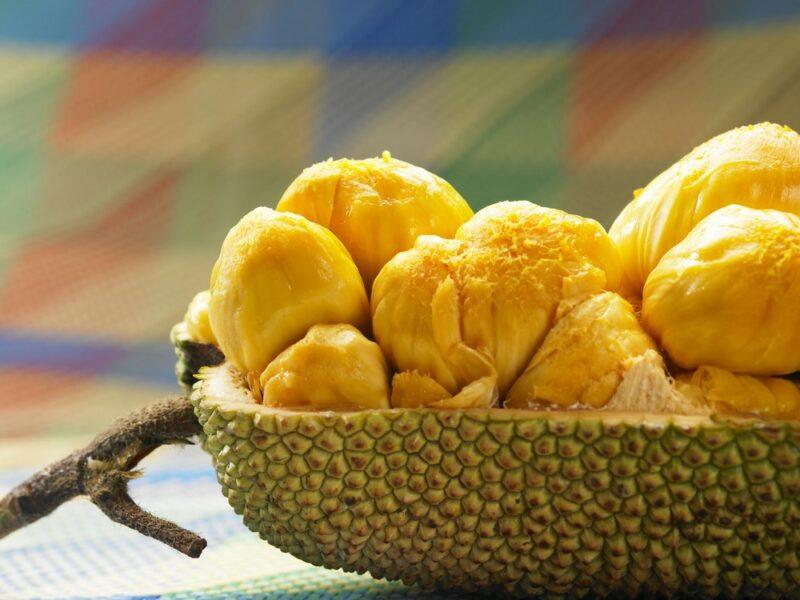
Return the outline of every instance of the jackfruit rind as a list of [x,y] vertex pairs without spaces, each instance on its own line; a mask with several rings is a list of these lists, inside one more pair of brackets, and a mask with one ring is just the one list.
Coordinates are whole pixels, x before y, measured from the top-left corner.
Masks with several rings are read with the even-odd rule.
[[459,226],[473,215],[468,204],[448,182],[423,168],[393,158],[385,151],[382,157],[362,160],[341,159],[324,161],[307,168],[292,182],[277,205],[277,210],[294,212],[330,229],[347,247],[360,271],[368,290],[384,264],[399,252],[411,248],[419,235],[429,234],[452,238]]
[[357,329],[349,325],[314,325],[303,338],[285,350],[274,359],[259,378],[263,405],[304,410],[353,410],[389,408],[389,371],[385,360],[377,344],[369,340]]
[[642,314],[644,326],[661,344],[675,363],[686,370],[706,365],[754,375],[781,375],[800,370],[800,217],[782,211],[754,209],[731,205],[714,213],[701,222],[686,238],[667,253],[648,277],[644,290]]
[[634,199],[619,215],[608,233],[621,250],[624,271],[622,293],[627,296],[640,296],[645,281],[665,253],[685,238],[695,225],[718,209],[733,203],[754,208],[772,208],[800,214],[800,136],[790,128],[769,123],[763,123],[734,129],[713,138],[695,149],[636,193]]
[[575,297],[617,287],[619,279],[619,258],[613,244],[598,222],[523,201],[498,203],[480,211],[457,231],[455,239],[447,240],[433,236],[420,236],[413,248],[396,256],[382,269],[374,284],[371,304],[375,337],[393,367],[400,372],[408,371],[429,375],[453,395],[474,380],[491,374],[487,366],[496,372],[498,390],[502,396],[528,363],[553,322],[558,303],[566,297]]
[[364,331],[369,332],[369,307],[363,283],[356,267],[344,246],[329,230],[298,215],[260,207],[248,213],[229,231],[211,275],[209,312],[212,328],[227,359],[244,373],[261,374],[271,360],[290,345],[303,337],[312,325],[328,323],[352,324]]
[[557,405],[565,407],[603,408],[614,395],[628,369],[648,352],[658,357],[656,345],[641,327],[632,306],[616,293],[606,292],[588,297],[574,305],[568,301],[569,307],[549,332],[524,372],[515,382],[505,399],[505,406],[515,408],[532,407],[543,404]]
[[225,496],[250,529],[275,546],[313,564],[431,587],[529,596],[572,597],[696,595],[711,597],[795,597],[800,576],[800,423],[789,423],[573,411],[543,413],[527,410],[490,409],[451,411],[420,409],[325,413],[280,411],[245,401],[247,391],[226,380],[225,367],[206,369],[191,398],[204,432],[201,444],[210,453]]
[[797,382],[778,377],[760,377],[732,373],[727,370],[714,367],[704,366],[678,377],[678,389],[690,394],[694,391],[718,412],[730,414],[747,414],[766,419],[800,420],[800,386]]

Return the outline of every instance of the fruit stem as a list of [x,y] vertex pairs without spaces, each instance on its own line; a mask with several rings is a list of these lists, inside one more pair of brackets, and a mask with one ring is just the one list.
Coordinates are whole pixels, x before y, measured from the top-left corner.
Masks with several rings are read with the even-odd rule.
[[77,496],[85,495],[112,520],[160,541],[193,558],[199,557],[206,545],[206,540],[172,522],[156,517],[140,507],[128,496],[127,482],[140,474],[135,468],[141,460],[161,445],[191,443],[190,439],[202,431],[187,397],[181,396],[157,402],[115,422],[110,428],[95,438],[89,445],[46,467],[10,491],[0,502],[0,539],[49,514],[63,503]]

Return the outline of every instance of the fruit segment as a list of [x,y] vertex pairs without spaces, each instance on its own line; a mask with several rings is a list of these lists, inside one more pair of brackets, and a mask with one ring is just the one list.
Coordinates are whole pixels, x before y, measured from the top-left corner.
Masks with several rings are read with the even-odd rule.
[[760,210],[731,205],[714,213],[701,222],[686,238],[667,253],[648,277],[644,290],[642,314],[645,327],[661,344],[675,363],[687,369],[708,365],[743,373],[762,375],[781,375],[800,370],[800,217],[776,210]]
[[611,241],[597,222],[523,201],[502,202],[483,209],[459,229],[454,240],[422,235],[412,249],[399,254],[383,268],[374,285],[372,296],[373,333],[390,363],[398,372],[415,372],[430,376],[452,395],[481,378],[496,376],[498,393],[503,396],[526,366],[553,323],[559,301],[616,288],[619,278],[619,258]]
[[186,333],[190,339],[198,343],[211,344],[217,345],[218,344],[211,327],[209,316],[209,306],[210,294],[208,290],[198,292],[188,306],[184,319],[186,326]]
[[784,419],[795,420],[800,419],[800,387],[797,382],[777,377],[760,377],[736,374],[716,367],[703,366],[692,372],[680,375],[677,379],[678,389],[686,395],[700,398],[707,403],[717,412],[725,414],[747,415],[770,419]]
[[342,243],[328,230],[298,215],[277,212],[263,206],[248,213],[227,235],[211,275],[209,312],[212,328],[227,359],[246,375],[258,377],[274,357],[304,336],[313,325],[325,323],[352,325],[369,332],[369,307],[364,286],[356,267]]
[[351,325],[317,325],[311,328],[304,338],[289,347],[274,359],[260,377],[260,388],[263,404],[269,406],[313,410],[356,410],[389,408],[389,372],[383,356],[377,344],[368,340],[361,332]]
[[608,232],[621,251],[624,272],[621,292],[627,297],[640,297],[646,279],[666,253],[685,238],[700,221],[720,208],[734,203],[754,208],[772,208],[800,214],[800,136],[790,128],[769,123],[761,123],[731,130],[716,137],[699,146],[640,190],[617,218]]
[[294,212],[330,229],[348,249],[360,271],[368,291],[383,265],[399,252],[410,249],[418,236],[428,234],[451,238],[460,225],[473,215],[467,203],[448,182],[420,167],[393,158],[385,151],[382,157],[359,160],[344,159],[323,161],[305,169],[288,188],[277,205],[277,210]]
[[523,374],[518,378],[506,397],[505,405],[514,408],[521,408],[553,405],[565,408],[603,408],[616,392],[626,372],[647,353],[651,353],[661,362],[654,342],[642,329],[631,305],[616,293],[607,292],[592,296],[577,303],[564,301],[558,310],[563,313],[550,331]]
[[[470,409],[495,407],[632,411],[699,415],[723,405],[685,383],[676,386],[668,372],[712,367],[753,376],[786,375],[800,370],[800,215],[800,136],[787,127],[765,123],[733,130],[702,144],[636,194],[607,234],[596,221],[524,201],[498,202],[473,215],[465,201],[447,182],[427,171],[384,154],[381,158],[328,160],[306,169],[285,191],[276,211],[261,207],[245,216],[228,234],[211,277],[210,292],[197,294],[185,316],[184,336],[202,345],[216,343],[259,400],[270,406],[302,409],[415,408]],[[776,407],[756,411],[736,400],[731,409],[771,418],[790,413]]]

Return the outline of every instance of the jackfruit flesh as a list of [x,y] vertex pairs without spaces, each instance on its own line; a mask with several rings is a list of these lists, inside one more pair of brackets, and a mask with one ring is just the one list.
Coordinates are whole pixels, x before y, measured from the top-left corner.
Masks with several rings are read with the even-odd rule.
[[369,308],[364,286],[356,267],[344,246],[329,230],[298,215],[261,207],[252,211],[233,227],[225,239],[211,276],[209,310],[211,326],[221,349],[229,361],[246,375],[257,378],[278,354],[303,337],[312,326],[318,324],[350,324],[369,332]]
[[[501,202],[481,210],[449,240],[433,236],[421,236],[412,249],[399,254],[386,264],[376,279],[372,293],[372,321],[375,338],[396,371],[417,373],[413,382],[429,376],[452,396],[473,382],[496,378],[497,392],[502,396],[525,368],[554,321],[556,309],[560,301],[617,287],[619,279],[619,258],[612,242],[597,222],[526,202]],[[492,402],[493,391],[484,397],[484,404]],[[492,386],[482,386],[488,393]]]
[[656,338],[676,364],[686,369],[707,365],[753,375],[781,375],[800,370],[800,217],[776,210],[759,210],[732,205],[715,212],[697,225],[686,238],[665,254],[648,278],[644,290],[642,313],[644,328]]
[[627,370],[648,352],[660,360],[656,346],[650,337],[643,331],[631,305],[616,293],[606,292],[591,296],[579,302],[561,301],[563,313],[549,332],[524,372],[514,383],[505,400],[505,407],[520,408],[553,405],[569,408],[602,408],[609,402],[617,390]]
[[392,379],[391,404],[393,408],[417,408],[422,407],[444,409],[456,409],[489,408],[497,406],[499,398],[496,377],[494,372],[476,379],[465,386],[454,395],[449,392],[432,377],[412,371],[397,372]]
[[424,169],[393,158],[385,151],[382,157],[362,160],[328,160],[309,167],[289,186],[277,205],[278,210],[296,213],[330,229],[343,243],[352,255],[368,289],[384,264],[399,252],[411,248],[419,235],[431,234],[451,238],[459,226],[473,216],[469,205],[449,183]]
[[186,332],[190,339],[199,343],[212,344],[217,345],[217,340],[212,331],[209,316],[209,304],[210,294],[208,290],[197,293],[189,305],[186,313],[184,317],[184,323],[186,323]]
[[720,208],[733,203],[753,208],[778,209],[800,215],[800,136],[789,128],[766,123],[729,130],[699,146],[636,193],[634,199],[620,214],[608,233],[620,248],[623,264],[622,293],[627,296],[639,296],[648,276],[667,252],[683,240],[700,221]]
[[760,377],[733,373],[727,370],[708,366],[703,366],[692,372],[680,375],[677,379],[679,391],[688,396],[697,396],[707,403],[719,414],[748,415],[766,419],[800,420],[800,387],[797,382],[778,377]]
[[293,344],[274,359],[260,376],[260,389],[263,405],[278,407],[313,410],[356,410],[389,408],[389,374],[386,362],[377,344],[369,340],[357,329],[349,325],[314,325],[303,339]]
[[626,414],[642,413],[652,415],[709,416],[714,414],[713,407],[703,396],[676,384],[675,380],[665,371],[664,360],[658,352],[648,349],[645,353],[632,359],[630,365],[625,372],[614,394],[604,407],[605,410]]

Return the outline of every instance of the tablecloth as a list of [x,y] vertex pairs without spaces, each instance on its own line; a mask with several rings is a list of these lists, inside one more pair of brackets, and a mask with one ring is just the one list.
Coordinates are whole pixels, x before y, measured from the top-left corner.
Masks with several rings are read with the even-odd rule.
[[[190,559],[163,545],[107,520],[103,514],[85,499],[72,500],[41,521],[0,541],[0,598],[11,600],[41,598],[177,599],[278,598],[287,600],[449,598],[465,596],[428,593],[404,585],[311,566],[267,544],[247,529],[222,496],[208,457],[198,447],[174,448],[162,448],[144,463],[145,475],[131,483],[132,495],[146,508],[206,537],[209,545],[199,559]],[[62,439],[55,443],[20,442],[17,449],[32,457],[42,458],[49,453],[55,458],[80,440]],[[0,494],[27,476],[28,469],[18,469],[7,467],[0,471]],[[6,446],[0,454],[8,457],[14,448]]]

